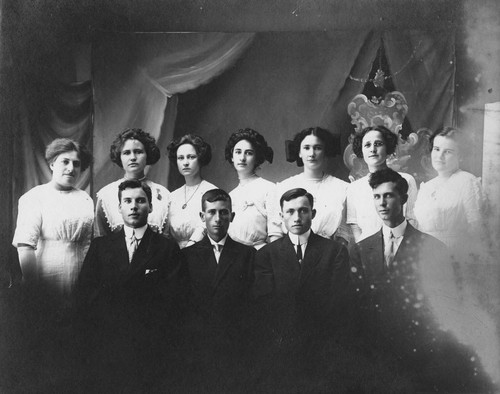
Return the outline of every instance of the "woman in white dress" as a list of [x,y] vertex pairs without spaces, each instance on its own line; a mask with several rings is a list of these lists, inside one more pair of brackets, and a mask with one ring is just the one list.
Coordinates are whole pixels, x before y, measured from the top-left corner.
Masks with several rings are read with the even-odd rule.
[[180,248],[184,248],[193,244],[204,238],[206,228],[200,218],[201,204],[201,197],[206,191],[217,188],[216,186],[211,183],[204,180],[201,174],[201,168],[209,163],[211,159],[211,146],[200,137],[192,134],[188,134],[177,139],[170,143],[167,149],[169,159],[172,165],[176,164],[180,174],[184,176],[185,184],[171,193],[170,197],[169,218],[169,226],[170,234],[178,243]]
[[448,246],[454,265],[457,283],[461,293],[460,321],[455,326],[454,331],[464,343],[472,344],[479,355],[484,366],[495,378],[500,370],[500,347],[497,324],[488,312],[495,305],[500,305],[498,282],[499,272],[498,259],[491,256],[488,249],[487,232],[484,221],[485,200],[480,179],[470,173],[460,169],[461,160],[467,156],[467,147],[471,145],[467,137],[460,130],[450,127],[444,127],[435,131],[430,137],[431,159],[432,165],[438,175],[429,181],[421,184],[415,207],[415,212],[419,229],[435,237]]
[[[417,218],[419,229],[439,239],[455,252],[467,249],[472,245],[481,245],[481,240],[485,234],[483,216],[484,197],[481,184],[481,180],[470,173],[460,169],[460,163],[464,155],[464,137],[459,130],[449,127],[437,129],[430,138],[431,148],[431,163],[437,173],[436,177],[427,182],[422,183],[415,206],[415,214]],[[471,245],[464,244],[469,242],[470,239]]]
[[45,156],[52,172],[51,182],[34,187],[19,199],[19,205],[17,223],[13,241],[13,245],[17,248],[24,282],[43,289],[63,303],[68,303],[86,253],[91,242],[93,219],[93,201],[85,191],[74,187],[82,171],[89,167],[92,158],[85,146],[69,139],[61,138],[53,141],[47,146]]
[[[284,192],[294,188],[303,188],[313,195],[316,214],[311,227],[312,231],[321,236],[337,240],[347,245],[351,237],[348,228],[345,223],[345,202],[348,183],[324,172],[324,170],[328,157],[333,156],[334,148],[333,136],[326,130],[318,127],[301,130],[294,138],[294,144],[297,155],[296,161],[298,166],[303,168],[303,172],[284,180],[277,185],[276,202],[279,208],[279,199]],[[276,215],[276,222],[282,225],[280,218]]]
[[233,133],[227,142],[225,149],[225,157],[228,162],[233,165],[238,175],[239,183],[237,187],[230,192],[233,211],[235,215],[228,232],[233,239],[241,243],[252,246],[259,249],[269,241],[281,236],[281,228],[273,222],[274,215],[271,210],[274,205],[275,193],[275,184],[258,176],[255,172],[264,161],[273,162],[273,151],[261,134],[254,130],[247,128]]
[[167,235],[168,231],[167,219],[168,219],[169,192],[165,187],[146,178],[145,173],[146,166],[155,164],[160,159],[160,152],[153,137],[141,129],[126,129],[119,134],[110,147],[110,157],[112,162],[124,169],[124,177],[105,186],[97,193],[97,197],[94,230],[94,237],[107,235],[120,231],[123,226],[123,220],[119,210],[118,187],[123,181],[134,179],[144,182],[152,189],[152,211],[148,217],[148,224],[154,231]]
[[[363,158],[368,167],[369,174],[349,184],[347,195],[347,222],[351,227],[355,242],[358,242],[380,230],[382,222],[376,211],[374,203],[372,190],[368,182],[370,174],[376,171],[387,168],[387,157],[395,152],[398,140],[397,136],[384,126],[369,126],[354,136],[353,145],[353,151],[359,158]],[[404,207],[404,216],[415,225],[415,217],[413,210],[417,194],[417,187],[414,177],[409,174],[400,172],[400,175],[407,181],[409,186],[408,193],[408,200]]]

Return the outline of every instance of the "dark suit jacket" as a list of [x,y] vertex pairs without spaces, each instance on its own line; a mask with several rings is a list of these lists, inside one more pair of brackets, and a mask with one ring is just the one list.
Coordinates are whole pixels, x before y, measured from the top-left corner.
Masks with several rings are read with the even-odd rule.
[[213,325],[227,325],[238,324],[244,315],[248,304],[250,287],[253,281],[253,262],[255,249],[232,240],[228,235],[225,245],[222,250],[218,264],[215,258],[212,245],[206,235],[202,241],[182,250],[189,272],[190,284],[190,304],[193,312],[204,320],[204,322]]
[[340,243],[311,233],[308,242],[303,261],[299,264],[294,247],[288,235],[265,246],[257,252],[255,260],[255,284],[253,290],[254,297],[265,305],[268,311],[268,319],[272,320],[277,329],[288,329],[298,323],[308,321],[312,324],[327,320],[334,316],[340,317],[339,313],[344,305],[346,293],[349,285],[349,261],[347,249]]
[[[364,306],[372,309],[375,313],[372,317],[387,313],[387,317],[396,322],[401,322],[401,313],[413,318],[417,308],[406,308],[407,299],[417,304],[417,296],[422,301],[421,295],[425,295],[428,302],[438,303],[444,296],[457,297],[455,283],[452,268],[448,258],[445,245],[433,237],[419,231],[408,223],[405,233],[390,268],[386,264],[384,256],[384,244],[382,230],[363,240],[354,246],[350,256],[354,274],[353,279],[362,294]],[[382,319],[376,324],[385,324],[386,320]]]
[[129,261],[124,230],[110,235],[93,239],[83,264],[78,283],[79,305],[85,308],[99,307],[123,308],[127,309],[135,307],[139,310],[151,309],[157,307],[166,310],[170,307],[177,307],[186,285],[186,278],[182,270],[180,251],[177,244],[154,232],[148,227],[131,263]]
[[419,231],[408,224],[406,230],[391,267],[387,267],[384,256],[384,243],[382,230],[356,244],[351,253],[353,279],[361,295],[361,313],[366,315],[359,323],[365,326],[366,345],[377,352],[390,352],[398,366],[402,366],[413,378],[417,390],[451,390],[455,392],[482,390],[486,389],[489,383],[484,377],[474,373],[473,352],[457,342],[453,336],[441,329],[447,322],[448,314],[457,312],[458,291],[452,267],[445,245],[433,237]]

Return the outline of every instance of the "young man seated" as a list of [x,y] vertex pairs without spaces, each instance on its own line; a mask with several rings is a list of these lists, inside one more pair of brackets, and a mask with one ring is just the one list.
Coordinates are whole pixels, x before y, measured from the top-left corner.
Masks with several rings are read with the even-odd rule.
[[253,281],[253,262],[255,249],[232,240],[227,232],[234,215],[229,194],[222,189],[212,189],[202,195],[200,218],[206,225],[207,233],[203,239],[182,251],[188,267],[191,286],[190,305],[194,316],[200,320],[199,329],[222,330],[227,330],[236,335],[247,312],[250,287]]
[[372,189],[375,207],[383,223],[381,230],[356,244],[351,252],[353,279],[358,288],[361,301],[360,313],[364,315],[360,324],[364,327],[367,347],[375,354],[384,353],[394,364],[397,371],[409,377],[416,391],[489,392],[489,382],[478,370],[477,357],[472,351],[459,343],[447,330],[452,329],[455,321],[454,314],[460,313],[458,306],[459,293],[455,283],[452,267],[445,246],[436,239],[415,229],[404,217],[403,208],[408,196],[408,183],[401,175],[389,168],[371,174],[369,182]]

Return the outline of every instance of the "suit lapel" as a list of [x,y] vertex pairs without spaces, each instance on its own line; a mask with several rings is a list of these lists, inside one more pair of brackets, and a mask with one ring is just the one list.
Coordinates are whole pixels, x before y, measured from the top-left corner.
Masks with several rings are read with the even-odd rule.
[[198,257],[198,261],[193,268],[197,267],[196,268],[203,277],[207,278],[214,287],[217,269],[217,264],[214,253],[212,244],[210,242],[207,235],[201,241],[195,244],[196,253]]
[[317,265],[321,259],[321,251],[316,245],[319,240],[319,236],[311,232],[307,244],[304,257],[301,266],[300,282],[303,283],[307,278],[314,270]]
[[109,234],[108,243],[108,248],[107,253],[109,256],[109,262],[114,262],[118,267],[119,272],[125,273],[129,271],[130,266],[127,247],[124,230],[122,229],[116,233]]
[[365,250],[365,257],[368,262],[366,269],[372,270],[373,277],[379,277],[385,273],[386,269],[385,259],[384,254],[384,245],[383,240],[382,229],[367,239]]
[[280,258],[276,260],[276,264],[280,264],[282,266],[278,269],[289,274],[298,281],[300,280],[301,271],[301,267],[298,261],[295,249],[292,242],[287,234],[276,242],[279,242],[280,254]]
[[415,228],[408,223],[402,240],[395,255],[395,262],[399,263],[403,263],[407,261],[408,257],[414,255],[414,249],[417,243],[414,239],[417,234]]
[[132,276],[137,272],[144,269],[149,260],[153,257],[157,249],[158,244],[154,241],[156,240],[152,231],[148,226],[130,264],[129,276]]
[[[227,271],[237,257],[235,247],[236,246],[233,240],[228,236],[225,243],[220,256],[213,285],[215,289],[216,288]],[[215,255],[213,258],[215,259]]]

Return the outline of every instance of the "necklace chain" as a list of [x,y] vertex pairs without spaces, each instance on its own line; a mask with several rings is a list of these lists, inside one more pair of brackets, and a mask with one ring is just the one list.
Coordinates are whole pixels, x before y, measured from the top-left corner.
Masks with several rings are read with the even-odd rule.
[[200,182],[193,193],[192,194],[189,198],[188,200],[187,197],[187,185],[183,185],[185,186],[185,202],[182,206],[182,209],[184,209],[188,206],[187,205],[189,202],[193,197],[195,195],[201,184],[201,182]]

